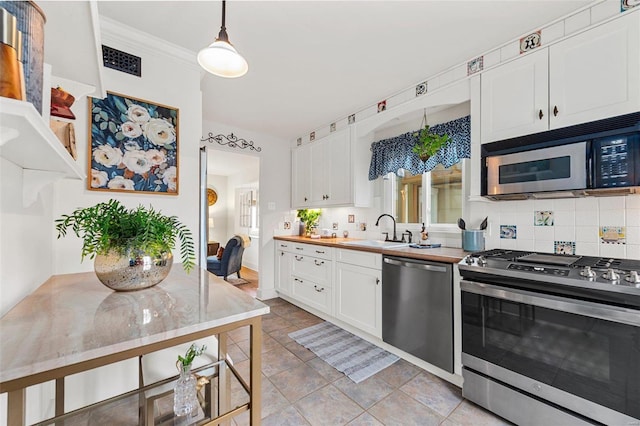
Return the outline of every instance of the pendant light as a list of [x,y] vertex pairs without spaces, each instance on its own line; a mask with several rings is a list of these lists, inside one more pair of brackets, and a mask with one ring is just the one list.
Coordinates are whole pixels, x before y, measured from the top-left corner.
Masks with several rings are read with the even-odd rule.
[[227,78],[234,78],[243,76],[248,70],[248,65],[246,61],[236,50],[229,41],[225,25],[225,21],[226,1],[222,0],[222,23],[220,31],[215,41],[210,45],[199,52],[197,56],[198,64],[207,71],[215,75]]

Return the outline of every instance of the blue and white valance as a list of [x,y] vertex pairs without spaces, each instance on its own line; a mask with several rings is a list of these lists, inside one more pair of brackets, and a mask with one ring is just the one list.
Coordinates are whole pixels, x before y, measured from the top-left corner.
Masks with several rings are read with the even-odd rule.
[[430,171],[440,164],[445,167],[449,167],[457,163],[464,158],[470,158],[471,151],[470,146],[471,139],[470,134],[470,115],[448,122],[430,126],[430,131],[439,135],[449,134],[451,140],[434,155],[429,158],[426,162],[421,160],[412,150],[417,141],[417,134],[419,130],[405,133],[395,137],[374,142],[371,146],[372,156],[369,173],[369,180],[374,180],[391,172],[396,173],[400,168],[417,175]]

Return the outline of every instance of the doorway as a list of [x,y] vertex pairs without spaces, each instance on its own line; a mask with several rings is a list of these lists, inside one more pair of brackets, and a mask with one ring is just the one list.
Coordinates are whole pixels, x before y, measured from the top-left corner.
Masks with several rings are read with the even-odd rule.
[[243,236],[246,245],[242,255],[242,267],[239,273],[228,276],[227,281],[255,297],[259,285],[258,276],[260,257],[259,253],[260,243],[260,187],[259,183],[260,169],[260,157],[207,147],[207,159],[206,187],[208,195],[205,220],[201,222],[206,228],[207,256],[219,255],[219,248],[223,249],[229,240],[236,235]]

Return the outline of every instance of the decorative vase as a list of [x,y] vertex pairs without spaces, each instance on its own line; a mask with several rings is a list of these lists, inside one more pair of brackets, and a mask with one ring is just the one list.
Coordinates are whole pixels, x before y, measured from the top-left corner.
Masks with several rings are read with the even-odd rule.
[[174,411],[175,415],[180,416],[189,415],[196,407],[197,402],[196,395],[196,387],[197,381],[195,377],[191,372],[191,364],[183,365],[178,361],[177,366],[180,372],[180,375],[176,383],[174,390]]
[[153,256],[134,248],[130,248],[123,254],[115,250],[110,250],[106,255],[100,254],[96,255],[94,265],[94,269],[97,276],[101,283],[113,290],[118,291],[127,291],[138,290],[148,288],[157,284],[167,277],[171,269],[173,261],[173,257],[171,252],[164,252],[158,256]]
[[307,231],[307,228],[304,222],[300,222],[299,227],[299,236],[305,236]]

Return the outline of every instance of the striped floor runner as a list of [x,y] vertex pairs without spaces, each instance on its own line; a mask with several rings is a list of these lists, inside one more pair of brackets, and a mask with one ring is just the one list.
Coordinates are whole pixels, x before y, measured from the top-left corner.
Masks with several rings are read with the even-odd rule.
[[323,360],[346,375],[357,384],[397,361],[398,357],[336,326],[328,322],[323,322],[316,325],[290,333],[289,336],[299,344],[310,350]]

